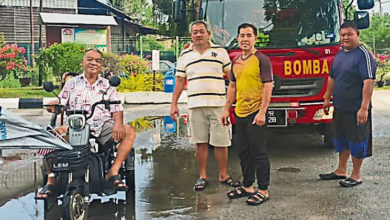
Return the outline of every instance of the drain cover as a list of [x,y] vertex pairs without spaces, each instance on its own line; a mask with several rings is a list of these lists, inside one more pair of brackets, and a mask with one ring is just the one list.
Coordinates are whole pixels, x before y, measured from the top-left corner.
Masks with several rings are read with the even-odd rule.
[[299,168],[293,167],[280,167],[282,168],[278,168],[277,171],[282,172],[286,172],[297,173],[301,171]]

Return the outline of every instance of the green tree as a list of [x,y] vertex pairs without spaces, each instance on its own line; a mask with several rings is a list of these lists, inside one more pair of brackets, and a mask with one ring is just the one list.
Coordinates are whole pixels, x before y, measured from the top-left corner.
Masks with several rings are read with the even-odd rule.
[[[351,20],[354,18],[354,12],[356,11],[356,7],[353,5],[352,4],[348,11],[348,19]],[[351,0],[342,0],[344,17],[346,19],[345,9],[346,9],[349,4],[350,4]]]
[[[156,37],[152,36],[147,36],[142,38],[142,47],[143,51],[160,50],[165,50],[164,46],[159,42],[158,42]],[[137,50],[139,51],[140,50],[139,45],[140,47],[139,43],[137,46]]]
[[156,27],[153,22],[153,6],[146,0],[108,0],[108,4],[122,11],[126,14],[130,16],[132,18],[138,21],[140,24],[151,27]]
[[388,14],[381,16],[378,14],[374,14],[371,18],[370,25],[369,29],[361,30],[360,40],[370,49],[375,52],[380,54],[384,54],[386,52],[390,52],[390,15]]
[[[74,43],[67,43],[57,44],[57,43],[52,45],[48,48],[41,50],[36,56],[36,61],[39,67],[43,69],[46,67],[51,67],[53,71],[55,77],[58,82],[61,78],[62,74],[66,72],[75,72],[82,73],[82,68],[81,63],[84,55],[85,49],[85,45],[82,45]],[[48,69],[44,70],[48,73],[49,71]]]

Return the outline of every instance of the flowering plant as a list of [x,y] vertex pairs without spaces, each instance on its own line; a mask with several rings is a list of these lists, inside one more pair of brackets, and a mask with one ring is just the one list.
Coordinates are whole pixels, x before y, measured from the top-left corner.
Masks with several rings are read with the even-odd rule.
[[25,74],[28,70],[27,64],[27,60],[23,57],[21,55],[25,53],[25,48],[23,47],[19,47],[15,44],[9,44],[5,43],[4,38],[5,37],[0,36],[0,81],[4,79],[9,75],[13,73],[16,79],[17,77],[18,79],[18,75],[22,73]]
[[383,82],[384,77],[386,74],[386,73],[390,72],[390,52],[389,54],[385,54],[383,55],[379,54],[375,54],[375,59],[377,63],[378,68],[377,72],[379,77],[379,82]]

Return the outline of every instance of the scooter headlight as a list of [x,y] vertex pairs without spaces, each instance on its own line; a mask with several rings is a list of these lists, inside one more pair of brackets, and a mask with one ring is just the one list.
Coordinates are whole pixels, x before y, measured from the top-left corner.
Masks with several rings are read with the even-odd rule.
[[84,128],[85,124],[85,117],[78,115],[72,115],[68,117],[68,124],[70,128],[76,130],[80,130]]

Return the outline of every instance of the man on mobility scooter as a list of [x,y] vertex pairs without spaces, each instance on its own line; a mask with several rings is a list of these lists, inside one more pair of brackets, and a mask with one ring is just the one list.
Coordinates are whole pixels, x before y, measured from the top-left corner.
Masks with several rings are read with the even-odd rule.
[[[67,81],[59,96],[61,100],[61,104],[65,105],[65,109],[69,110],[78,109],[82,109],[87,110],[90,115],[93,103],[100,101],[104,92],[110,100],[119,100],[117,92],[115,88],[109,86],[108,80],[100,76],[102,68],[102,54],[99,50],[93,49],[88,49],[85,53],[82,63],[83,73]],[[87,122],[90,126],[90,129],[98,142],[104,145],[107,141],[112,141],[120,142],[114,162],[105,177],[112,187],[119,191],[126,191],[128,188],[125,183],[121,181],[119,174],[119,170],[126,159],[132,148],[136,134],[135,129],[129,125],[123,125],[123,108],[121,104],[110,105],[110,111],[103,107],[96,106],[94,114]],[[48,180],[46,184],[36,195],[36,199],[45,199],[52,195],[55,189],[56,179],[54,173],[53,174],[47,166]],[[67,135],[68,126],[62,126],[55,129],[58,133]],[[48,107],[48,112],[54,112],[54,107]],[[50,103],[50,105],[58,104],[57,100]]]

